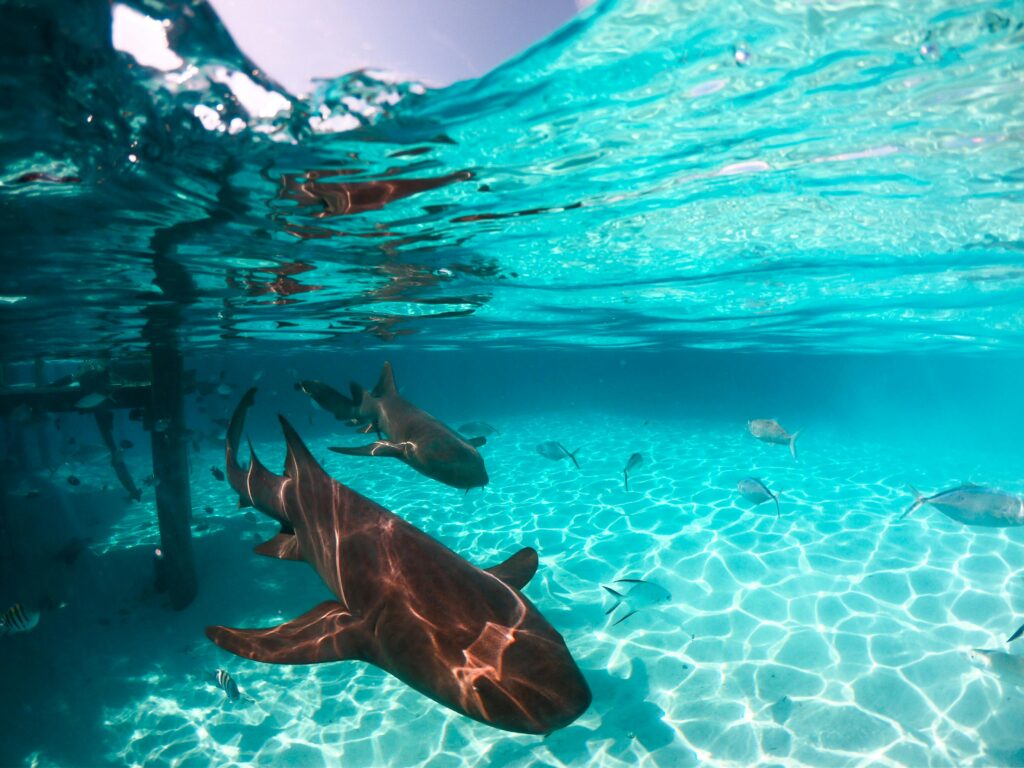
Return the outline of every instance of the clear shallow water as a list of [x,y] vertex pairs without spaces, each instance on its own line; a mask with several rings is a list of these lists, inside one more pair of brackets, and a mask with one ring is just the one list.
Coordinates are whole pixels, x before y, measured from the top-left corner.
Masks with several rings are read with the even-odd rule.
[[[4,102],[0,220],[5,246],[0,288],[6,381],[31,381],[36,357],[51,381],[87,357],[175,345],[203,384],[229,384],[228,394],[188,395],[186,421],[199,442],[189,455],[199,598],[177,613],[152,588],[152,553],[159,540],[151,485],[138,505],[125,502],[89,417],[66,415],[30,424],[5,413],[0,600],[52,605],[33,632],[1,638],[6,667],[0,764],[345,765],[1022,765],[1022,689],[970,664],[971,647],[998,648],[1024,617],[1024,531],[965,528],[926,507],[897,522],[913,498],[908,483],[930,493],[968,480],[1024,494],[1020,176],[1022,25],[1020,4],[919,4],[912,10],[853,4],[781,5],[605,3],[488,77],[439,92],[362,73],[326,83],[308,100],[282,94],[238,52],[204,5],[187,18],[153,2],[181,64],[167,71],[146,69],[105,43],[109,12],[51,6],[14,11],[0,51],[12,97]],[[542,567],[525,592],[565,638],[594,692],[594,704],[575,724],[544,739],[503,733],[455,715],[374,668],[356,663],[276,668],[225,655],[203,637],[207,624],[274,625],[327,597],[311,569],[251,553],[275,526],[236,508],[234,494],[209,469],[223,466],[223,423],[243,390],[257,380],[261,392],[247,429],[271,469],[284,453],[274,413],[289,415],[330,472],[482,566],[528,545],[539,549]],[[406,397],[452,424],[483,418],[503,430],[483,449],[492,483],[465,497],[394,462],[338,457],[327,445],[360,443],[291,388],[301,378],[371,383],[389,357]],[[658,582],[673,598],[613,626],[602,584],[637,576]],[[148,435],[121,410],[114,428],[136,482],[151,472]],[[747,419],[772,417],[800,430],[800,462],[746,434]],[[782,517],[740,499],[735,482],[753,474],[781,494]],[[206,674],[225,665],[255,701],[227,705]],[[540,457],[534,446],[554,438],[579,451],[581,470]],[[620,470],[635,450],[646,458],[625,493]]]
[[[936,488],[957,482],[961,468],[983,459],[988,481],[1020,492],[1019,453],[1011,461],[973,452],[932,453],[821,431],[803,436],[799,465],[783,447],[760,445],[738,425],[670,417],[644,425],[639,417],[585,409],[527,416],[487,413],[502,432],[485,448],[492,484],[465,497],[397,464],[330,455],[324,447],[339,441],[322,413],[303,430],[330,473],[393,510],[477,563],[493,564],[525,544],[541,551],[541,570],[525,591],[565,636],[595,693],[594,705],[577,723],[544,739],[504,733],[457,716],[372,667],[357,662],[282,668],[229,657],[204,639],[201,628],[212,621],[252,627],[277,623],[327,596],[309,567],[255,556],[250,547],[273,533],[275,525],[237,511],[227,487],[202,468],[221,461],[213,446],[192,458],[197,557],[204,584],[197,602],[178,614],[160,607],[145,578],[146,556],[157,542],[150,503],[115,511],[120,494],[98,490],[108,471],[85,473],[63,523],[93,540],[71,570],[51,575],[51,585],[70,603],[31,634],[5,640],[21,663],[9,676],[8,708],[21,736],[4,757],[31,751],[46,765],[84,764],[74,750],[89,742],[89,761],[136,764],[261,764],[272,757],[287,764],[462,765],[656,765],[805,764],[1015,765],[1020,763],[1019,722],[1024,710],[1021,692],[974,667],[966,656],[971,647],[998,647],[1024,610],[1024,540],[1016,530],[970,530],[926,508],[901,523],[894,520],[912,499],[905,482]],[[672,592],[671,604],[644,609],[613,627],[600,586],[622,577],[649,577]],[[748,473],[760,476],[781,494],[782,519],[770,504],[754,508],[735,493],[735,481]],[[229,705],[202,673],[227,664],[253,702]],[[553,436],[579,450],[581,470],[540,457],[533,446]],[[646,458],[623,490],[621,467],[636,449]],[[257,441],[262,460],[276,464],[281,443]],[[16,520],[30,530],[54,522],[20,510]],[[60,735],[36,724],[70,711]],[[52,654],[73,633],[75,652]],[[47,686],[39,686],[38,670],[49,667]],[[264,412],[253,429],[272,426]],[[141,577],[120,583],[124,571]]]

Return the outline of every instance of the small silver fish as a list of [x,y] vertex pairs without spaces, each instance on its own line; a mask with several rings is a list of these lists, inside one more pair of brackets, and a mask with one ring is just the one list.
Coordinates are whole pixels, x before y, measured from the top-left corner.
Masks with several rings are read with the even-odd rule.
[[623,470],[625,490],[629,491],[628,480],[629,472],[643,465],[643,457],[638,451],[630,456]]
[[623,584],[628,586],[617,589],[603,585],[602,588],[616,598],[615,602],[604,614],[608,615],[615,611],[620,605],[624,604],[630,609],[628,613],[613,623],[614,626],[626,620],[643,608],[662,603],[670,602],[672,598],[669,591],[656,583],[641,579],[626,579],[615,580],[613,584]]
[[39,612],[27,611],[20,603],[16,603],[7,610],[0,618],[0,635],[28,632],[37,626],[40,616]]
[[772,493],[762,481],[756,478],[749,477],[740,480],[737,485],[737,489],[742,496],[747,500],[758,505],[770,499],[774,501],[777,509],[777,518],[780,518],[779,500],[776,494]]
[[948,517],[964,524],[985,527],[1004,527],[1024,525],[1024,499],[997,489],[969,484],[966,484],[926,497],[911,486],[911,490],[915,495],[915,502],[900,516],[901,520],[924,504],[930,504]]
[[797,457],[795,447],[795,442],[801,430],[789,434],[775,419],[755,419],[748,421],[748,429],[751,435],[765,443],[788,445],[792,456],[796,461]]
[[81,398],[74,404],[75,408],[82,410],[88,410],[96,408],[108,399],[105,395],[98,393],[91,393]]
[[567,457],[571,459],[576,468],[580,468],[575,455],[580,449],[570,453],[560,442],[554,441],[547,441],[536,445],[536,451],[546,458],[557,461]]

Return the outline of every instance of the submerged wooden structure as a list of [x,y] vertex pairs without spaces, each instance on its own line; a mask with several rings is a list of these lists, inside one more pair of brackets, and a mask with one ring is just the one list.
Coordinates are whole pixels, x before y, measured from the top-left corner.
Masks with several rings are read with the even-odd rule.
[[172,607],[182,609],[197,595],[198,585],[191,534],[191,498],[184,409],[185,376],[180,352],[172,345],[153,345],[149,355],[125,360],[102,361],[73,382],[50,384],[43,383],[41,362],[36,364],[36,383],[8,385],[0,382],[0,414],[7,415],[24,406],[34,414],[68,412],[89,413],[76,404],[90,394],[102,395],[107,399],[94,410],[98,427],[111,454],[112,465],[129,494],[135,487],[122,464],[118,468],[119,452],[109,431],[114,409],[141,409],[143,425],[150,433],[153,473],[159,480],[155,485],[157,517],[161,542],[157,575],[159,587],[167,589]]

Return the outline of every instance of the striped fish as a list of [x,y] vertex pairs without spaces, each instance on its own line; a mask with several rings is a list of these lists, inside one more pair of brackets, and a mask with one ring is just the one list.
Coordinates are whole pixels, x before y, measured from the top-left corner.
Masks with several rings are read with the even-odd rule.
[[38,623],[40,616],[39,612],[27,611],[19,602],[8,609],[0,618],[0,635],[12,634],[31,631]]
[[238,700],[241,696],[240,691],[235,681],[227,670],[223,669],[218,669],[213,675],[215,684],[224,691],[229,701],[234,702]]

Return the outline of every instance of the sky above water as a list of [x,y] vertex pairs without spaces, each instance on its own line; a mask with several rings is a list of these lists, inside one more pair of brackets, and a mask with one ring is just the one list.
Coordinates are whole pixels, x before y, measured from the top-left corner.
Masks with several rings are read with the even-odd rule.
[[310,91],[312,77],[332,77],[363,67],[378,68],[438,86],[481,76],[558,28],[573,16],[585,0],[432,0],[420,3],[403,0],[376,0],[372,3],[330,0],[294,0],[286,5],[270,0],[211,0],[238,45],[271,76],[295,94]]

